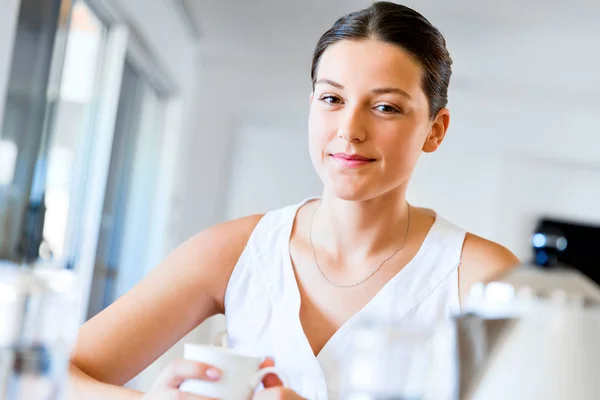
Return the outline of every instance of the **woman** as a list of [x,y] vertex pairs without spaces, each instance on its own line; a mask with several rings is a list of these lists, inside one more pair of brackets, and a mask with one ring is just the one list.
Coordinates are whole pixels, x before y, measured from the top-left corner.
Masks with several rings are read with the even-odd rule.
[[[335,399],[338,395],[339,359],[353,326],[363,315],[379,313],[409,322],[435,322],[460,309],[460,303],[472,283],[485,279],[519,263],[514,254],[501,246],[464,231],[430,211],[407,204],[406,189],[420,154],[437,151],[445,136],[451,118],[446,105],[452,62],[441,33],[416,11],[393,3],[381,2],[341,18],[322,36],[315,50],[312,71],[313,90],[310,100],[309,136],[311,160],[324,185],[322,198],[309,200],[261,215],[250,216],[215,226],[196,235],[175,251],[141,283],[83,327],[72,361],[72,378],[79,399],[129,399],[143,396],[114,386],[126,383],[187,333],[213,314],[225,313],[232,346],[274,357],[265,363],[274,362],[290,376],[292,389],[277,388],[277,379],[270,376],[256,398],[286,398]],[[163,374],[146,398],[201,398],[178,393],[177,388],[184,379],[218,379],[220,373],[210,366],[177,360]]]

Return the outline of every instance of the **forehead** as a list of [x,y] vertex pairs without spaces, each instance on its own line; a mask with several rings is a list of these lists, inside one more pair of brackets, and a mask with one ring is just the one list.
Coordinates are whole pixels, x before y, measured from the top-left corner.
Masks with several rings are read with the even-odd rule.
[[342,40],[328,47],[321,57],[317,73],[317,79],[331,79],[347,87],[370,89],[382,86],[392,86],[399,87],[412,95],[420,91],[423,71],[419,63],[405,50],[398,46],[372,39],[359,41],[353,40]]

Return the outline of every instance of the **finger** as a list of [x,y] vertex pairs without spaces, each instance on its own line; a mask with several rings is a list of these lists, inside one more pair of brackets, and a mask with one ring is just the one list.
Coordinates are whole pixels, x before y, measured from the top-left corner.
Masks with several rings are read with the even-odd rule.
[[222,375],[222,371],[216,368],[206,364],[187,360],[176,360],[171,363],[164,373],[161,380],[164,386],[162,387],[177,389],[183,381],[190,379],[204,380],[209,381],[218,381]]
[[[266,388],[270,388],[279,386],[283,386],[283,384],[279,378],[274,374],[267,374],[263,379],[263,386]],[[267,357],[263,362],[260,367],[260,368],[273,367],[275,364],[273,359],[269,357]]]
[[263,361],[260,366],[261,369],[269,367],[274,367],[275,364],[273,358],[269,357],[266,357]]

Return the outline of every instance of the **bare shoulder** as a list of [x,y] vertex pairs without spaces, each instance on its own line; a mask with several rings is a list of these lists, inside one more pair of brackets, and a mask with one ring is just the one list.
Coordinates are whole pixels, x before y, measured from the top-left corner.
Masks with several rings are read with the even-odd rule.
[[135,376],[178,341],[207,318],[222,311],[223,296],[231,274],[252,232],[263,215],[253,215],[213,226],[193,236],[176,249],[138,284],[106,309],[82,326],[72,358],[72,363],[85,373],[102,382],[121,385]]
[[467,232],[463,246],[462,259],[460,267],[460,288],[461,300],[464,300],[472,284],[478,282],[487,280],[501,274],[502,272],[520,265],[520,260],[507,248],[495,242],[491,241]]
[[249,238],[258,223],[263,216],[262,214],[257,214],[236,219],[219,224],[213,226],[196,234],[181,245],[172,253],[171,257],[177,257],[186,255],[190,257],[200,256],[223,261],[230,261],[239,257]]
[[211,293],[221,311],[224,292],[231,274],[253,231],[263,215],[257,214],[236,219],[213,226],[197,234],[184,243],[169,256],[165,263],[173,265],[187,265],[191,270],[191,275],[196,275],[203,278],[196,282],[206,282],[209,286],[202,289],[206,292]]

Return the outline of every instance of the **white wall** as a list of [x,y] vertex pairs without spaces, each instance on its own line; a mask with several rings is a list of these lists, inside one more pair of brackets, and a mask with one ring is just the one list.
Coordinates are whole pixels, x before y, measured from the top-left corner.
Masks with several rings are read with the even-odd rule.
[[143,37],[143,41],[149,48],[162,68],[164,68],[170,79],[174,81],[181,96],[194,90],[194,84],[197,74],[197,40],[185,28],[185,24],[172,1],[168,0],[108,0],[115,3],[127,15],[127,19],[134,27],[133,34],[140,33]]
[[453,97],[454,122],[447,141],[439,153],[425,157],[416,172],[411,190],[414,201],[434,207],[443,214],[474,232],[505,244],[524,260],[528,260],[530,255],[528,236],[540,216],[568,217],[592,223],[600,223],[600,139],[598,131],[600,116],[595,110],[600,104],[583,97],[531,92],[518,95],[473,90]]
[[259,212],[266,212],[284,205],[294,203],[309,197],[320,196],[322,192],[322,185],[312,166],[308,150],[308,142],[307,135],[302,131],[290,131],[275,129],[270,130],[264,127],[241,126],[237,131],[232,141],[231,157],[232,163],[228,180],[226,211],[225,218],[232,219]]

